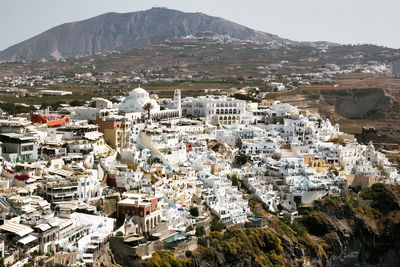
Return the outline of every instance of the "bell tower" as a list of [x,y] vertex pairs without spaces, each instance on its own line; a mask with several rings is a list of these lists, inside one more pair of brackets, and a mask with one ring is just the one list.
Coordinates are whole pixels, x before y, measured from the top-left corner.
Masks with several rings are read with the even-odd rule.
[[182,116],[181,105],[181,90],[177,89],[174,92],[174,104],[175,108],[179,111],[179,117]]

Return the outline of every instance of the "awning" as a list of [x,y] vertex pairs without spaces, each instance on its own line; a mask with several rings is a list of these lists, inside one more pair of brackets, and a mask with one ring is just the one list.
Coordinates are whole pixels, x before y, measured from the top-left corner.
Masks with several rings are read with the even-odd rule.
[[48,172],[50,173],[59,175],[65,177],[72,176],[74,172],[62,169],[49,169]]
[[22,207],[22,211],[26,213],[27,214],[31,213],[36,211],[37,210],[30,205],[27,205]]
[[35,228],[38,228],[39,229],[43,232],[47,230],[52,228],[49,224],[45,223],[40,224],[33,227]]
[[35,240],[37,240],[37,237],[34,236],[29,234],[29,235],[26,236],[19,240],[18,242],[23,244],[24,245],[25,245]]
[[58,221],[54,221],[49,223],[52,227],[56,227],[60,225],[62,223]]
[[45,200],[44,200],[39,202],[39,206],[43,208],[43,207],[51,205]]
[[14,233],[22,237],[34,231],[33,230],[31,227],[30,227],[26,225],[10,222],[6,222],[6,223],[0,226],[0,229],[6,231]]
[[87,139],[92,140],[96,140],[100,138],[102,134],[98,132],[86,132],[84,136]]

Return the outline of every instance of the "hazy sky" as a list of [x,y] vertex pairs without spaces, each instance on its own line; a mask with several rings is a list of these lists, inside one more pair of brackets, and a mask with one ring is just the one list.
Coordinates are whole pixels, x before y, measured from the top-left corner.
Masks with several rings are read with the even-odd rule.
[[112,11],[117,12],[130,12],[149,9],[155,6],[161,6],[188,12],[202,12],[206,14],[221,17],[257,30],[263,31],[298,41],[315,41],[322,40],[343,43],[369,43],[387,46],[400,49],[400,0],[239,0],[140,0],[0,0],[0,50],[36,35],[52,27],[63,23],[86,19],[93,16]]

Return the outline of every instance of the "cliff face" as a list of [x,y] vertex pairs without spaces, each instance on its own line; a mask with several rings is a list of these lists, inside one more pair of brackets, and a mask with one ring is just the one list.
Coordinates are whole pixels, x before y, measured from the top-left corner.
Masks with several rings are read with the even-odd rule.
[[[300,96],[301,101],[300,106],[306,106],[317,107],[320,105],[331,112],[348,119],[365,119],[380,111],[387,109],[392,105],[392,98],[385,90],[377,88],[368,88],[364,89],[318,90],[301,91]],[[296,102],[296,99],[292,100]]]
[[335,112],[340,115],[346,118],[353,119],[364,119],[378,111],[383,110],[387,108],[391,105],[391,97],[385,94],[384,90],[378,89],[365,89],[363,90],[349,90],[341,92],[341,94],[335,94],[335,97],[328,94],[324,94],[326,98],[335,98]]

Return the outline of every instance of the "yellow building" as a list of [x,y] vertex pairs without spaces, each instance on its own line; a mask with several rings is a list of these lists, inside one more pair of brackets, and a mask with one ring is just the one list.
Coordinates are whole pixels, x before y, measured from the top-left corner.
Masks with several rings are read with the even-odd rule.
[[259,104],[259,108],[261,109],[268,108],[272,107],[275,103],[280,102],[272,99],[264,99],[260,101],[262,102],[260,103]]
[[317,159],[313,159],[315,160],[310,160],[309,165],[311,167],[317,172],[324,172],[328,171],[329,167],[325,160]]

